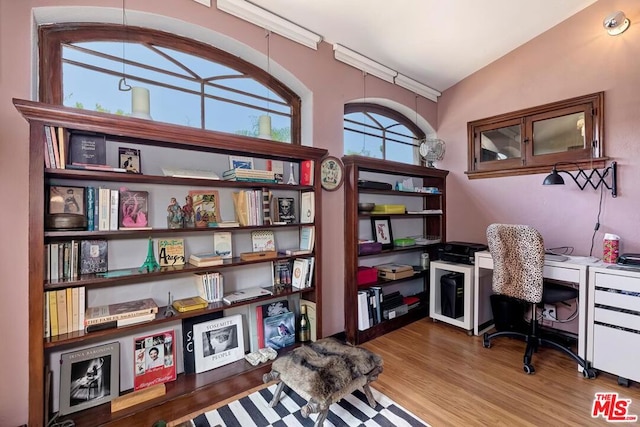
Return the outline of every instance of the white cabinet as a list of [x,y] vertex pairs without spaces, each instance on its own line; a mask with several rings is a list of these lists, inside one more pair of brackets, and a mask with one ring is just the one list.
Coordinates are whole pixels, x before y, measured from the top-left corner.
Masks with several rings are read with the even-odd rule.
[[[467,330],[470,335],[473,329],[474,309],[473,305],[474,297],[474,266],[443,261],[432,261],[430,267],[430,282],[431,286],[430,299],[430,318],[441,321],[461,328]],[[456,315],[455,310],[447,312],[443,304],[443,290],[441,286],[441,281],[442,277],[451,273],[460,273],[463,275],[462,284],[462,314],[452,318],[451,314]],[[454,298],[445,298],[449,304],[455,305]]]
[[619,376],[618,383],[627,385],[629,380],[640,381],[640,365],[637,358],[640,353],[640,272],[600,267],[589,267],[589,282],[587,348],[588,357],[594,368]]

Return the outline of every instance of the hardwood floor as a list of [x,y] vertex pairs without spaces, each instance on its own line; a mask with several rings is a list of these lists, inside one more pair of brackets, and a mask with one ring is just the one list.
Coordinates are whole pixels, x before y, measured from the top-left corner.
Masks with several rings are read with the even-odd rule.
[[521,367],[525,343],[516,339],[502,338],[494,340],[490,349],[483,348],[481,337],[470,336],[458,328],[426,318],[366,343],[362,345],[384,358],[384,371],[373,386],[433,426],[582,426],[607,424],[602,417],[595,419],[590,416],[595,392],[617,392],[620,398],[631,399],[629,414],[640,416],[640,386],[634,382],[629,388],[617,385],[617,376],[601,373],[593,380],[584,379],[575,362],[558,351],[542,347],[532,358],[536,373],[528,376]]
[[[608,424],[602,417],[593,419],[591,413],[595,392],[617,392],[620,398],[631,399],[629,414],[640,416],[640,385],[634,383],[628,388],[618,385],[616,376],[600,372],[594,380],[584,379],[573,360],[555,350],[543,347],[532,357],[536,374],[526,375],[521,368],[525,342],[507,338],[496,339],[489,350],[482,347],[482,337],[468,336],[464,330],[425,318],[362,345],[384,358],[384,372],[371,385],[434,427],[451,426],[602,426]],[[196,414],[172,421],[169,426],[177,426]],[[229,402],[225,401],[211,405],[210,410]],[[229,401],[250,393],[253,389]]]

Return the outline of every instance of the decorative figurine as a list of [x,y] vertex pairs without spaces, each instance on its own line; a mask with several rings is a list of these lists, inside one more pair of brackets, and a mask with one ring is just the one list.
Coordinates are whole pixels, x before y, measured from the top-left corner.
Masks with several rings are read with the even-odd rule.
[[168,228],[172,229],[183,228],[183,216],[184,218],[183,210],[177,202],[176,198],[172,197],[170,200],[170,203],[167,208],[168,215],[167,218],[167,224]]
[[145,261],[142,266],[138,270],[141,272],[145,270],[148,272],[159,271],[160,267],[157,261],[156,261],[154,248],[153,241],[151,237],[149,237],[148,246],[148,253]]
[[294,164],[292,161],[290,164],[290,172],[287,184],[292,185],[297,185],[297,183],[294,176]]
[[188,195],[185,198],[185,203],[182,208],[183,215],[184,221],[184,226],[190,228],[195,227],[195,213],[193,207],[193,201],[192,196]]

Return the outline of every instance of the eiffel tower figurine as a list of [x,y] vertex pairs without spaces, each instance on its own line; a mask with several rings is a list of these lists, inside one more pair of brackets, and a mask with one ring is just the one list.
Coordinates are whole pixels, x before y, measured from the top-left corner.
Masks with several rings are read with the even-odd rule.
[[290,164],[290,171],[289,178],[287,184],[290,185],[297,185],[297,183],[294,176],[294,164],[292,161]]
[[151,237],[149,237],[148,248],[148,253],[145,261],[142,266],[138,269],[140,273],[145,270],[148,272],[152,272],[160,269],[159,265],[155,258],[154,248],[153,241]]

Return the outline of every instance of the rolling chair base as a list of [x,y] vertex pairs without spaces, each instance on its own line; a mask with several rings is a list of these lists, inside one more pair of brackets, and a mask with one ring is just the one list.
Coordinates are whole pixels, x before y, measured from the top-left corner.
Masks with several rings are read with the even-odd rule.
[[529,334],[513,331],[500,331],[490,334],[484,332],[483,339],[483,348],[491,348],[491,339],[499,337],[508,337],[520,339],[527,343],[523,360],[523,369],[525,373],[530,374],[535,373],[535,369],[531,362],[533,355],[540,346],[546,346],[554,348],[564,353],[576,361],[583,369],[582,373],[585,378],[592,379],[596,378],[596,371],[590,367],[588,362],[576,354],[570,349],[554,341],[539,337],[535,334]]

